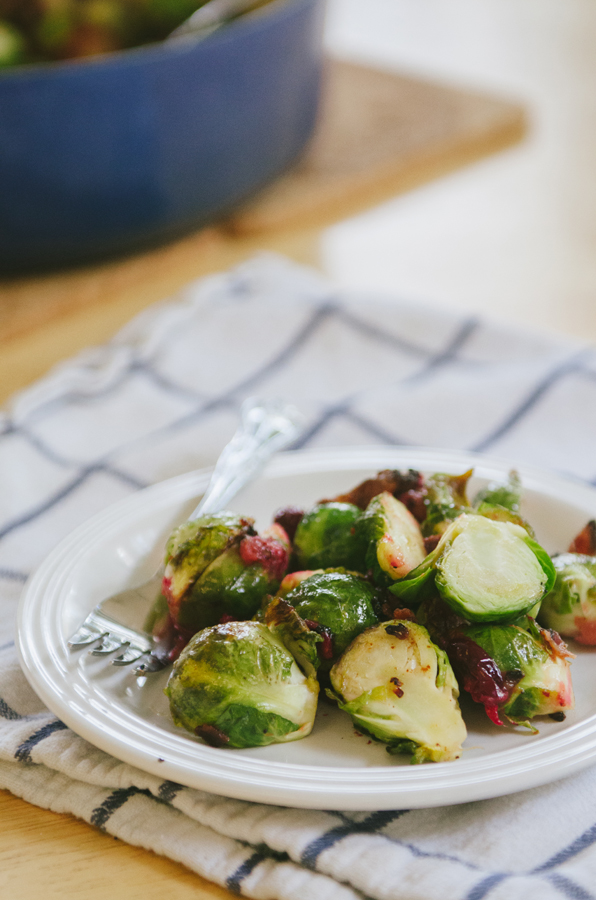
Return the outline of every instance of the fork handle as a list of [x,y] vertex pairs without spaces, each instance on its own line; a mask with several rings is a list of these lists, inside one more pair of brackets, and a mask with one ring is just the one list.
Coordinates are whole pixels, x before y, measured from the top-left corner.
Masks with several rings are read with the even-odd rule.
[[227,503],[245,484],[254,479],[274,453],[290,444],[302,430],[303,418],[296,408],[278,401],[257,401],[250,399],[244,402],[241,409],[241,422],[236,432],[219,457],[208,486],[199,504],[189,517],[189,522],[204,514],[221,511]]

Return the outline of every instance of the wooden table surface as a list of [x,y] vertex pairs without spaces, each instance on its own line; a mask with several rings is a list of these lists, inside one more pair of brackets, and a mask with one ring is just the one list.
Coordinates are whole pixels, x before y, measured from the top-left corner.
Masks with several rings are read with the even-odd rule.
[[[340,51],[355,50],[391,62],[390,25],[400,20],[394,43],[412,67],[438,74],[442,65],[453,81],[477,74],[481,85],[507,88],[534,103],[538,126],[523,147],[411,193],[399,201],[388,199],[398,191],[426,179],[389,175],[380,194],[379,183],[359,188],[359,208],[386,201],[355,217],[353,208],[335,208],[336,225],[306,216],[291,227],[260,231],[250,216],[233,228],[212,228],[145,255],[66,273],[0,284],[0,402],[85,346],[106,340],[142,308],[175,292],[188,280],[229,266],[264,248],[316,266],[343,284],[376,287],[465,308],[596,340],[594,218],[562,224],[573,197],[584,210],[581,183],[590,197],[587,175],[594,171],[596,128],[587,134],[586,113],[579,101],[596,79],[596,56],[581,53],[583,36],[596,21],[590,2],[567,0],[564,9],[536,7],[530,0],[487,0],[481,5],[484,19],[462,0],[431,0],[421,6],[436,19],[426,32],[418,18],[422,9],[403,0],[370,0],[378,22],[363,18],[362,3],[332,2],[331,36]],[[0,792],[0,897],[97,900],[184,900],[233,896],[177,864],[111,838],[72,818],[38,809],[5,792]],[[558,53],[557,84],[546,76],[554,50]],[[549,120],[549,103],[567,123],[567,133],[555,128],[555,114]],[[473,30],[465,43],[465,26]],[[556,145],[560,156],[549,154]]]

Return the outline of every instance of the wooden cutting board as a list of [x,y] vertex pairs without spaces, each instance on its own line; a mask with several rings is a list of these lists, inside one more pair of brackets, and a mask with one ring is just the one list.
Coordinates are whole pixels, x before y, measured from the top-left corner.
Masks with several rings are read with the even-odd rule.
[[172,294],[189,280],[234,264],[263,248],[284,253],[297,261],[318,264],[318,229],[517,141],[524,135],[524,110],[514,103],[474,92],[336,60],[328,60],[320,121],[308,150],[295,167],[226,220],[154,250],[127,258],[48,275],[0,281],[0,403],[16,390],[45,372],[53,363],[90,344],[106,340],[133,315],[151,303]]
[[464,164],[519,140],[524,135],[525,119],[522,107],[503,100],[398,74],[335,60],[329,62],[318,129],[305,156],[289,173],[232,216],[223,226],[232,234],[253,234],[291,226],[321,227],[392,195],[412,188]]

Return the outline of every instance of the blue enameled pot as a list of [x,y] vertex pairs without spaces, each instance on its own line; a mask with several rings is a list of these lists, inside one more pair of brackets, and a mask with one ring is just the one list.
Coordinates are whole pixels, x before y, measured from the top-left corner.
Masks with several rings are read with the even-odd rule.
[[257,15],[244,17],[201,41],[177,40],[89,59],[4,69],[0,75],[0,272],[4,274],[77,263],[145,248],[216,219],[284,170],[298,157],[314,127],[321,77],[324,0],[275,0]]

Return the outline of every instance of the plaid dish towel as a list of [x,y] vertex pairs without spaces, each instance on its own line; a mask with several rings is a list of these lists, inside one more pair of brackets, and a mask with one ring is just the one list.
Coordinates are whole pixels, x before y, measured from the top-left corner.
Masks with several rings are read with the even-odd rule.
[[30,689],[15,660],[13,628],[16,603],[26,578],[61,538],[96,511],[150,483],[213,462],[235,427],[241,402],[249,395],[284,397],[306,413],[308,428],[295,446],[365,444],[424,445],[482,451],[572,474],[593,483],[596,478],[596,351],[585,347],[399,301],[384,303],[367,296],[340,296],[312,272],[275,257],[260,257],[231,272],[194,283],[173,300],[146,310],[105,346],[88,350],[18,396],[0,417],[0,785],[34,804],[60,812],[70,812],[125,841],[154,850],[243,896],[276,900],[481,900],[596,899],[596,767],[555,784],[499,799],[428,810],[357,813],[299,810],[225,799],[156,778],[119,761],[85,742],[52,715]]

